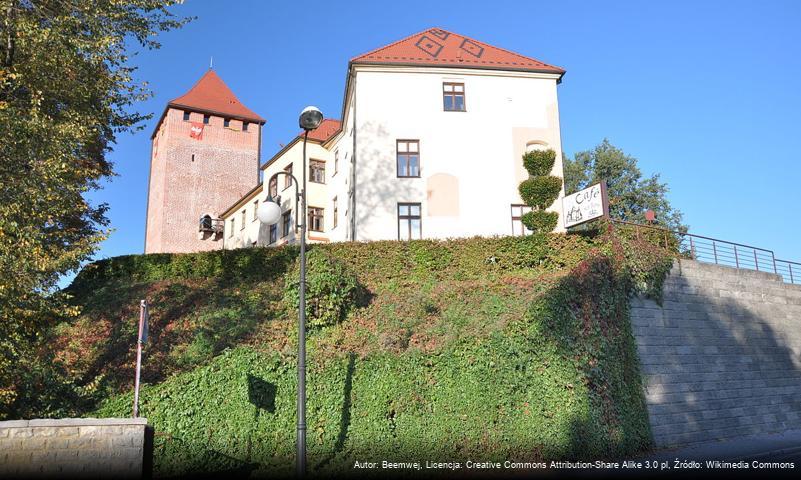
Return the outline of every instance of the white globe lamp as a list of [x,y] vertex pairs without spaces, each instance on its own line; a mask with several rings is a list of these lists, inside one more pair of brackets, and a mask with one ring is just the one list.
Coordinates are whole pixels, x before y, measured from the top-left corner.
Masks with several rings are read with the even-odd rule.
[[269,225],[273,225],[278,223],[282,213],[280,205],[270,198],[269,198],[260,204],[257,211],[257,215],[260,222]]

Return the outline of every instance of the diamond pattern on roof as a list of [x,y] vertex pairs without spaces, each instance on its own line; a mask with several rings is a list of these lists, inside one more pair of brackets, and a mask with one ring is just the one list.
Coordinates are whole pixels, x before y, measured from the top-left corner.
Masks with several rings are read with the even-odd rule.
[[565,72],[562,68],[494,46],[439,28],[432,28],[356,57],[350,61],[354,64],[388,64],[442,66],[454,66],[468,68],[484,68],[517,70],[561,74]]

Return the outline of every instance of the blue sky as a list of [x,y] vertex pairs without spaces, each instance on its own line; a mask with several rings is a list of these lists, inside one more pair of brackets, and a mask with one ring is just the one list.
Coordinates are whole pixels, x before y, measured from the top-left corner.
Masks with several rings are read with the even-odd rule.
[[297,133],[297,114],[308,104],[318,105],[331,118],[340,114],[348,59],[422,30],[437,26],[562,67],[568,70],[559,89],[563,149],[567,155],[594,147],[605,137],[636,158],[645,174],[660,173],[671,189],[670,201],[684,213],[691,232],[772,249],[779,258],[801,261],[801,27],[801,1],[779,1],[506,1],[300,2],[188,0],[174,11],[199,17],[184,28],[161,36],[162,49],[141,52],[134,59],[139,79],[148,82],[156,95],[137,107],[156,116],[138,133],[121,135],[110,157],[119,175],[90,197],[93,202],[108,202],[114,234],[101,246],[96,258],[143,252],[151,131],[166,102],[188,90],[206,70],[213,55],[215,69],[246,105],[267,119],[262,154],[266,160]]

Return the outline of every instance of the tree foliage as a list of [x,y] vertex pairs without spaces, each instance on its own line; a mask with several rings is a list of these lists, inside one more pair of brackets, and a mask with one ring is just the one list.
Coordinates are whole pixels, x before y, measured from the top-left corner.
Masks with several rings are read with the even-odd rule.
[[558,198],[562,185],[562,179],[555,176],[549,175],[555,162],[556,154],[553,149],[537,150],[526,152],[523,156],[523,163],[531,178],[521,182],[518,189],[521,197],[528,206],[535,207],[532,211],[528,212],[521,217],[521,221],[525,227],[536,233],[548,233],[554,230],[558,222],[558,213],[544,211]]
[[646,223],[644,214],[648,210],[654,210],[658,224],[674,230],[686,230],[686,226],[682,224],[682,213],[671,206],[667,198],[669,189],[666,183],[661,183],[659,173],[645,178],[637,165],[637,159],[627,154],[621,149],[612,144],[605,138],[601,143],[591,150],[578,152],[573,159],[565,158],[563,162],[566,192],[572,193],[603,180],[607,181],[610,217],[640,223]]
[[112,165],[107,158],[117,134],[137,128],[141,121],[149,117],[133,111],[132,104],[149,96],[146,85],[136,83],[126,46],[131,43],[147,49],[157,48],[156,33],[183,25],[186,20],[176,18],[168,9],[174,0],[96,0],[89,2],[70,0],[0,0],[0,271],[0,390],[0,416],[7,411],[26,387],[21,359],[47,325],[59,317],[76,313],[54,289],[60,276],[78,268],[94,251],[107,234],[106,204],[92,205],[83,198],[87,191],[99,188],[100,181],[113,175]]

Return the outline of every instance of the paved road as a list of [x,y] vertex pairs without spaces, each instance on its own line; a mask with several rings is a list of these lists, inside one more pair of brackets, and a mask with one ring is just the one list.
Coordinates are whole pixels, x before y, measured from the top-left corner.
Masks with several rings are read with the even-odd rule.
[[704,478],[801,478],[801,429],[778,434],[754,436],[731,440],[698,444],[675,449],[665,449],[631,459],[621,459],[621,463],[626,460],[639,464],[638,467],[610,469],[561,471],[569,476],[597,478],[648,478],[652,477],[671,478],[699,477]]

